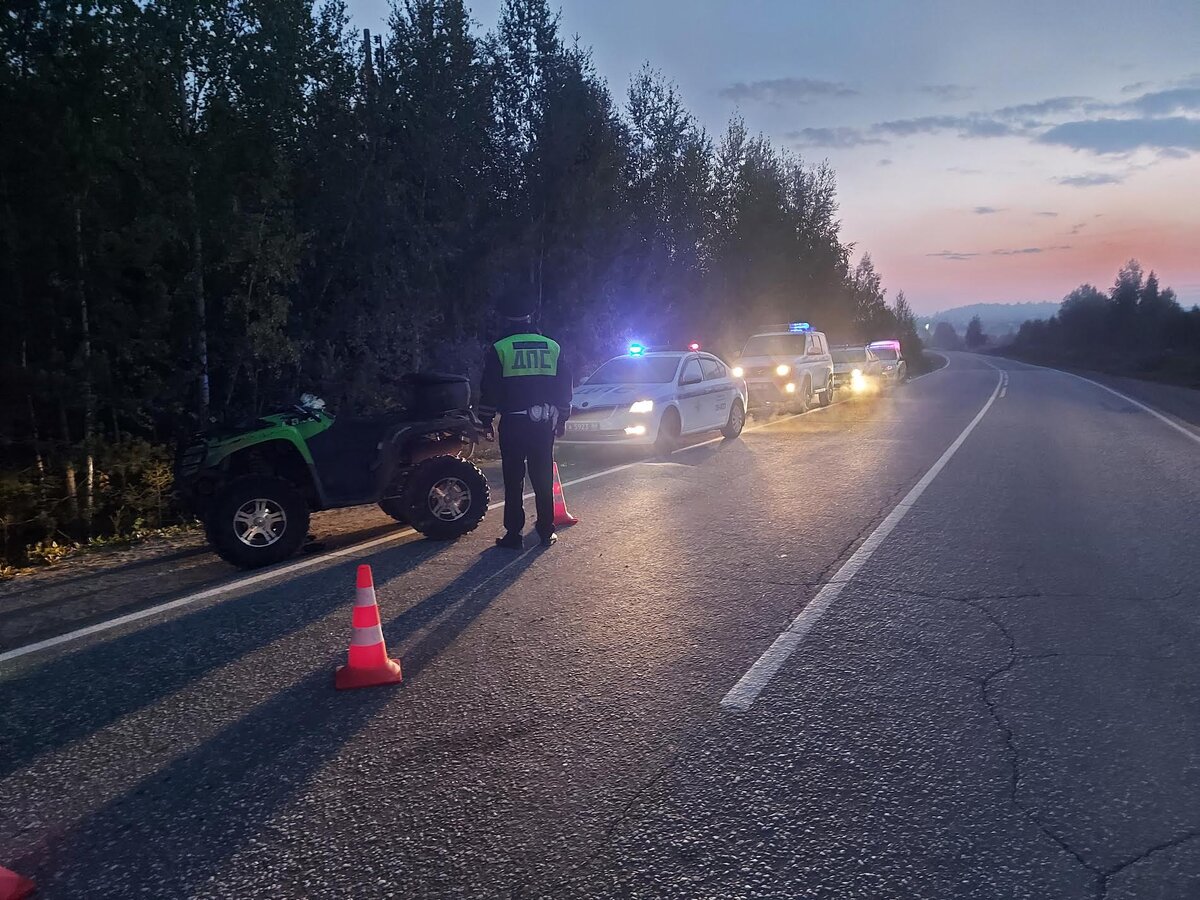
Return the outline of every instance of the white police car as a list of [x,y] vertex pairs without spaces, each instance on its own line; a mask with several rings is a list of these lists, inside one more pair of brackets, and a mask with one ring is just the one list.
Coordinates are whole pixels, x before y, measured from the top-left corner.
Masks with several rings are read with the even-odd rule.
[[815,397],[823,408],[833,402],[836,386],[833,378],[834,368],[825,334],[815,331],[807,322],[795,322],[769,332],[751,335],[732,371],[735,376],[744,377],[748,385],[750,410],[790,409],[803,414],[811,405]]
[[719,430],[726,438],[736,438],[745,424],[746,386],[719,358],[700,350],[694,342],[687,351],[651,350],[634,343],[627,355],[608,360],[574,390],[572,413],[560,442],[580,444],[622,444],[654,446],[659,453],[668,453],[676,447],[681,436]]

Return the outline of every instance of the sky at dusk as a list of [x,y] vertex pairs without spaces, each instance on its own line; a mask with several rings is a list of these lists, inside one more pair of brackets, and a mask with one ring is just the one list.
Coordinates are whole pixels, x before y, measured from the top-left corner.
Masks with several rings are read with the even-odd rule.
[[[563,33],[577,34],[621,105],[631,76],[647,61],[675,83],[703,126],[718,139],[731,115],[739,112],[750,127],[813,162],[828,159],[837,172],[844,239],[870,252],[891,294],[903,288],[917,312],[927,313],[968,303],[1058,299],[1084,280],[1108,287],[1121,263],[1133,255],[1178,292],[1185,305],[1200,303],[1200,0],[1036,2],[1032,0],[853,0],[562,0]],[[379,29],[387,14],[388,0],[348,0],[356,26]],[[496,22],[501,0],[467,0],[482,32]]]

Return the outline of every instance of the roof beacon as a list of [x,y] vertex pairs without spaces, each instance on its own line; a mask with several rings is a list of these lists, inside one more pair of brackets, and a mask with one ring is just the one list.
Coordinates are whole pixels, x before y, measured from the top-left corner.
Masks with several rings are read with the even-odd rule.
[[631,357],[641,357],[645,355],[646,351],[646,348],[642,343],[634,342],[629,345],[628,352]]
[[696,341],[688,343],[688,350],[694,352],[698,352],[701,348],[700,343]]
[[806,322],[795,322],[788,325],[788,331],[791,333],[802,333],[812,331],[812,326]]

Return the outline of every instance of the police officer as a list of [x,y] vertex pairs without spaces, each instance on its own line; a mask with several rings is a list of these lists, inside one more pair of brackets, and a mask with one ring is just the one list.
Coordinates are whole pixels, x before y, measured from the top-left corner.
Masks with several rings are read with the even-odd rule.
[[557,542],[553,521],[553,444],[556,436],[561,436],[570,413],[572,381],[557,342],[532,330],[530,313],[519,301],[509,297],[502,305],[503,335],[486,354],[478,413],[485,423],[490,424],[496,413],[500,413],[499,438],[505,495],[504,512],[505,535],[495,541],[500,548],[521,549],[525,515],[522,499],[526,469],[534,491],[537,515],[536,528],[544,547]]

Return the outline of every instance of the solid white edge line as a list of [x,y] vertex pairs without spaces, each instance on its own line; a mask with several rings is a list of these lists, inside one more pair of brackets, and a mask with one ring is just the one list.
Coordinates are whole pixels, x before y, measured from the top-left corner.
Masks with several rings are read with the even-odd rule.
[[[349,546],[240,579],[131,613],[0,653],[0,664],[113,629],[180,608],[226,593],[230,593],[288,575],[327,562],[333,561],[394,542],[417,533],[410,527],[385,536]],[[645,459],[623,464],[563,482],[562,487],[568,487],[644,464]],[[745,428],[744,431],[752,431],[782,423],[809,413],[819,412],[823,407]],[[673,452],[683,452],[723,440],[719,437],[707,441],[682,447]],[[503,506],[503,500],[489,504],[489,511]],[[533,491],[523,493],[523,499],[533,498]]]
[[990,397],[971,421],[933,465],[910,490],[796,617],[722,699],[720,705],[723,710],[743,712],[749,709],[763,690],[853,578],[900,522],[965,441],[997,399],[1003,380],[1001,373]]
[[1066,370],[1043,366],[1005,357],[998,357],[1003,359],[1033,368],[1056,373],[1074,378],[1092,385],[1112,394],[1149,414],[1200,445],[1200,434],[1161,412],[1121,392],[1102,383]]

